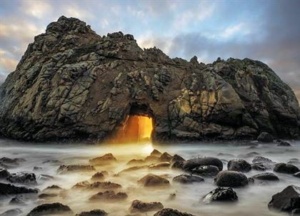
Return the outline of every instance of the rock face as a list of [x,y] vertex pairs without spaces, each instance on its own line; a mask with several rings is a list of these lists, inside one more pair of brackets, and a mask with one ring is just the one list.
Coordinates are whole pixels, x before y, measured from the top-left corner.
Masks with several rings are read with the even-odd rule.
[[296,186],[292,185],[287,187],[282,191],[272,196],[272,200],[269,202],[268,206],[270,209],[274,209],[280,211],[289,212],[290,214],[293,210],[298,209],[300,208],[300,188]]
[[25,52],[15,71],[10,74],[0,89],[0,135],[17,139],[43,141],[69,139],[95,139],[102,141],[114,135],[124,124],[128,115],[143,115],[152,117],[154,125],[152,139],[157,142],[177,140],[224,139],[247,138],[256,138],[262,131],[278,138],[292,138],[299,136],[300,109],[293,91],[266,65],[258,61],[247,59],[240,60],[231,58],[226,61],[219,59],[211,64],[198,63],[196,56],[189,62],[179,58],[171,59],[157,48],[141,49],[132,35],[125,35],[121,32],[113,33],[102,37],[98,35],[85,23],[75,18],[60,17],[57,22],[50,23],[44,34],[36,36]]

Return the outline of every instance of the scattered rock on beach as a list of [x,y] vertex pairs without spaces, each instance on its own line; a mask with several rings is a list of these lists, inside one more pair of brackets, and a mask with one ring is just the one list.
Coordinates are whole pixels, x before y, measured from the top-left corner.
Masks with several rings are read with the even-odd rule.
[[49,215],[53,215],[64,214],[71,215],[72,213],[72,211],[69,206],[61,204],[62,203],[48,203],[46,204],[42,204],[38,206],[31,210],[29,214],[26,215],[29,216],[36,216]]
[[218,173],[218,174],[214,179],[217,186],[222,187],[240,187],[244,186],[248,184],[248,180],[246,176],[243,173],[235,171],[229,171],[225,170],[227,171],[222,171]]
[[215,201],[223,201],[228,202],[237,201],[238,199],[238,197],[235,191],[231,188],[225,188],[219,187],[213,190],[203,197],[203,202],[208,203]]
[[139,200],[134,200],[131,205],[130,210],[130,212],[134,213],[138,212],[143,213],[151,211],[157,211],[163,209],[164,207],[161,202],[143,202]]

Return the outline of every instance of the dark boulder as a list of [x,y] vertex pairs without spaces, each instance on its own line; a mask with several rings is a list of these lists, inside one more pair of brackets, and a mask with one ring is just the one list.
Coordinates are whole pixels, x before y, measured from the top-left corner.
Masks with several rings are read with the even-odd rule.
[[159,161],[162,162],[171,162],[171,161],[173,157],[173,155],[172,157],[169,153],[165,152],[159,157]]
[[166,179],[162,177],[156,175],[150,174],[149,174],[145,176],[139,180],[138,179],[138,183],[144,186],[145,187],[162,187],[169,186],[170,184],[170,182]]
[[222,171],[218,173],[218,174],[214,179],[217,186],[222,187],[240,187],[244,186],[248,184],[248,180],[246,176],[243,173],[235,171],[229,171],[225,170],[227,171]]
[[284,190],[272,196],[272,200],[270,201],[268,205],[269,209],[273,209],[279,211],[287,212],[290,213],[295,209],[296,209],[300,208],[300,187],[294,186],[295,185],[291,185],[287,187]]
[[205,180],[202,177],[198,176],[189,175],[185,174],[180,174],[182,175],[179,175],[173,178],[173,182],[175,182],[183,184],[188,184],[200,182],[202,182]]
[[126,193],[122,192],[115,193],[114,191],[107,191],[103,192],[100,192],[92,196],[89,200],[94,201],[107,201],[109,202],[122,201],[128,198],[128,195]]
[[299,168],[291,164],[282,163],[278,163],[276,164],[275,165],[275,166],[273,170],[274,170],[274,172],[289,174],[293,174],[297,172],[299,172]]
[[58,196],[58,194],[52,193],[41,193],[43,194],[39,194],[38,198],[41,199],[53,198]]
[[96,181],[102,180],[109,174],[105,171],[100,171],[102,172],[98,172],[94,174],[91,178],[91,180]]
[[131,205],[130,209],[128,210],[133,213],[140,212],[138,213],[143,213],[151,211],[157,211],[163,209],[164,207],[161,202],[143,202],[139,200],[134,200]]
[[102,156],[94,158],[90,160],[89,159],[90,164],[94,165],[95,166],[107,165],[108,164],[114,163],[118,160],[112,155],[114,154],[109,153],[107,154],[106,154]]
[[71,215],[72,213],[72,211],[69,206],[61,204],[62,203],[49,203],[47,204],[42,204],[38,206],[31,210],[29,214],[26,215],[29,216],[38,216],[49,215],[62,214],[66,214]]
[[155,149],[151,152],[150,156],[159,157],[163,154],[162,153],[156,149]]
[[84,181],[76,184],[71,188],[76,189],[82,189],[93,190],[97,189],[108,190],[119,189],[123,187],[119,184],[108,181],[109,182],[97,182],[89,183],[88,181]]
[[38,193],[38,191],[37,189],[33,189],[24,187],[18,187],[11,184],[0,183],[0,195],[13,195],[17,194],[34,193]]
[[11,174],[5,169],[0,168],[0,179],[5,179]]
[[277,177],[274,173],[264,172],[266,173],[261,173],[253,176],[250,178],[253,178],[255,180],[272,181],[279,181],[278,175]]
[[195,168],[191,171],[192,174],[196,174],[204,177],[215,177],[219,172],[219,171],[218,167],[211,165],[207,165],[209,166],[202,166]]
[[273,142],[274,138],[272,135],[266,132],[261,132],[257,138],[257,140],[261,142],[268,143]]
[[271,159],[261,156],[255,156],[252,161],[252,163],[274,163]]
[[22,214],[23,213],[21,209],[17,208],[13,209],[11,209],[6,211],[1,214],[0,215],[1,216],[17,216]]
[[194,215],[187,213],[178,211],[178,210],[173,209],[169,208],[164,208],[166,209],[163,209],[154,214],[154,216],[194,216]]
[[279,140],[277,146],[288,147],[293,146],[287,141]]
[[170,163],[172,164],[173,163],[178,161],[183,162],[185,161],[185,159],[179,155],[177,154],[175,154],[172,158]]
[[94,209],[96,210],[92,210],[87,212],[81,212],[80,214],[76,214],[76,216],[106,216],[109,214],[103,210],[98,209]]
[[251,165],[251,167],[253,170],[262,171],[268,170],[272,168],[271,167],[263,163],[255,163]]
[[37,184],[36,177],[37,176],[33,173],[19,172],[21,173],[15,173],[11,174],[7,177],[7,181],[11,182],[11,183],[28,184]]
[[251,169],[252,169],[250,164],[246,161],[242,159],[232,159],[234,160],[230,160],[227,165],[227,169],[232,171],[247,172],[251,171]]
[[221,160],[217,158],[211,157],[204,157],[202,158],[196,158],[185,161],[183,168],[184,170],[191,171],[196,168],[202,166],[212,165],[218,167],[219,170],[221,171],[223,168],[223,164]]
[[10,201],[9,204],[12,205],[18,205],[19,206],[26,205],[24,198],[21,196],[15,196],[17,197],[13,197]]
[[93,166],[89,165],[63,165],[59,166],[59,167],[57,171],[59,173],[76,172],[90,172],[95,171],[95,168]]
[[238,199],[238,197],[235,191],[231,188],[225,188],[219,187],[213,190],[203,197],[203,202],[208,203],[215,201],[223,201],[230,202],[237,201]]

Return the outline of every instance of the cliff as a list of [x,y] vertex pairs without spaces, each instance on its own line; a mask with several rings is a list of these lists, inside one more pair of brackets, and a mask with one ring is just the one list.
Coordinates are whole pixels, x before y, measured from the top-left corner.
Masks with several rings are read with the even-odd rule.
[[231,58],[226,61],[219,59],[211,64],[198,63],[196,56],[189,61],[178,58],[172,59],[157,48],[140,49],[133,36],[119,32],[100,37],[86,23],[74,18],[60,17],[57,22],[49,23],[45,33],[35,37],[34,42],[30,44],[15,71],[10,74],[0,89],[0,132],[3,136],[16,139],[42,141],[69,139],[94,139],[102,141],[111,136],[121,127],[128,115],[143,115],[152,117],[154,125],[152,135],[153,141],[160,142],[176,140],[229,139],[254,139],[262,132],[267,132],[278,138],[295,138],[299,136],[299,125],[300,113],[298,102],[291,88],[286,84],[265,64],[249,59],[240,60]]

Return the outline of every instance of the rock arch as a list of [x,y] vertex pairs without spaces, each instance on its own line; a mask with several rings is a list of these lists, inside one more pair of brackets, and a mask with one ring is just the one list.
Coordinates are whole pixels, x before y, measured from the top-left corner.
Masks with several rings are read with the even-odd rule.
[[255,138],[264,131],[280,138],[294,138],[299,136],[300,111],[298,102],[292,90],[266,65],[258,61],[247,59],[240,60],[231,58],[226,61],[219,59],[211,64],[198,63],[196,56],[189,61],[178,58],[171,59],[160,50],[155,48],[142,50],[137,44],[132,35],[124,35],[121,31],[103,36],[99,36],[87,25],[78,19],[62,17],[57,21],[49,24],[44,34],[36,36],[34,41],[28,48],[14,72],[10,74],[0,89],[0,135],[17,139],[41,141],[69,139],[92,139],[103,141],[112,134],[130,113],[138,113],[151,116],[155,119],[152,138],[156,143],[175,140],[198,140],[210,138],[219,139]]

